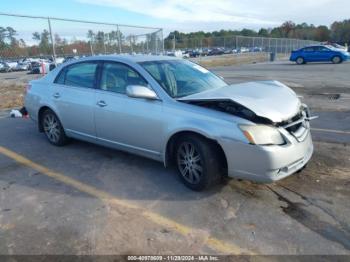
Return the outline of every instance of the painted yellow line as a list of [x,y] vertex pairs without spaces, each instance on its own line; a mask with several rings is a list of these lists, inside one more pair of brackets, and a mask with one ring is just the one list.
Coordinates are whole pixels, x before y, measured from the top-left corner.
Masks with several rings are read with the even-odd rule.
[[[150,211],[138,206],[116,198],[112,195],[103,191],[97,189],[91,186],[57,172],[53,171],[46,167],[36,163],[27,158],[20,155],[4,147],[0,146],[0,153],[10,158],[23,165],[33,169],[44,175],[45,175],[72,187],[80,191],[95,197],[103,201],[107,201],[125,208],[138,209],[143,217],[159,225],[172,229],[182,235],[186,236],[191,233],[195,233],[195,230],[166,217]],[[221,253],[228,254],[254,254],[251,252],[243,249],[233,244],[222,241],[210,236],[204,241],[207,246]]]
[[315,131],[326,132],[333,133],[342,134],[346,134],[350,135],[350,131],[335,130],[331,129],[325,129],[315,128],[311,128],[311,130]]

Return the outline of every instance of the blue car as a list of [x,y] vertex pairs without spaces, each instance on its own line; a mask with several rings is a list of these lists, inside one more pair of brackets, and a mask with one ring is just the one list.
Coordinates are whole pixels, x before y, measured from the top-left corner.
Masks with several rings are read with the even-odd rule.
[[344,50],[333,48],[335,47],[329,46],[320,45],[316,46],[311,46],[305,47],[295,51],[292,51],[290,58],[290,61],[296,62],[298,64],[304,64],[308,62],[333,62],[334,64],[338,64],[350,59],[350,54]]

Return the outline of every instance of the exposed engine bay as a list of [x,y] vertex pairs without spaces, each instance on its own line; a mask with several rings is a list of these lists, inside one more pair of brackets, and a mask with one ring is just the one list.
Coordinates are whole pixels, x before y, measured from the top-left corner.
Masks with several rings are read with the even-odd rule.
[[251,110],[229,99],[225,100],[200,100],[186,101],[182,101],[184,102],[195,105],[208,108],[214,110],[227,113],[246,119],[255,123],[264,124],[268,124],[273,125],[274,123],[270,120],[267,118],[258,116]]
[[253,111],[240,104],[233,101],[229,99],[224,99],[222,100],[192,100],[182,101],[184,102],[195,105],[208,108],[214,110],[231,114],[248,120],[253,122],[257,124],[263,124],[272,125],[276,127],[282,127],[286,129],[290,133],[299,137],[301,136],[301,129],[305,127],[306,122],[307,122],[314,118],[310,116],[310,113],[306,105],[302,104],[298,113],[291,118],[287,120],[280,122],[274,122],[267,118],[256,115]]

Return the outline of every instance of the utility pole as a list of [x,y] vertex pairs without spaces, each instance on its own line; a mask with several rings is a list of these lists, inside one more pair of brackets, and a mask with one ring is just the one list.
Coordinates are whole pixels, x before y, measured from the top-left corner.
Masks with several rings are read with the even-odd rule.
[[51,26],[51,22],[49,17],[46,19],[48,19],[48,23],[50,35],[50,37],[52,45],[53,61],[55,65],[57,65],[56,62],[56,57],[55,46],[53,34]]
[[90,47],[91,56],[95,55],[93,53],[93,49],[91,40],[89,41]]
[[123,53],[122,52],[122,50],[121,43],[122,45],[121,41],[121,37],[119,27],[117,24],[117,34],[118,42],[119,50],[119,54]]

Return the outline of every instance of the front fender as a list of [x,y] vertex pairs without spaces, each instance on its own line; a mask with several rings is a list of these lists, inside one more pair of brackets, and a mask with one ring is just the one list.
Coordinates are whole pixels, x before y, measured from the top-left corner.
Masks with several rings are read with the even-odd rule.
[[209,121],[207,118],[204,122],[203,119],[187,119],[189,118],[177,121],[173,121],[168,127],[164,139],[163,148],[162,152],[164,165],[167,166],[167,154],[168,144],[171,138],[175,135],[181,132],[193,132],[215,141],[219,144],[224,139],[244,141],[246,140],[244,136],[240,130],[235,122],[220,121],[220,119],[216,119],[213,121]]

